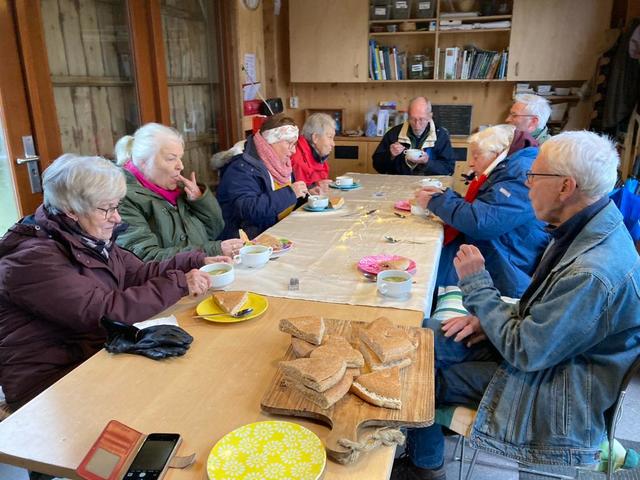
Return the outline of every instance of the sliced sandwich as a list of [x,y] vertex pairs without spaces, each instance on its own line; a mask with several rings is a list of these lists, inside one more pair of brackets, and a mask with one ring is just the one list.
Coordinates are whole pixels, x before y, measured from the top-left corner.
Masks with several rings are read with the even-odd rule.
[[346,369],[346,363],[341,359],[336,359],[324,357],[318,358],[301,358],[293,360],[280,362],[280,367],[287,379],[298,383],[318,392],[323,392],[336,385],[344,376]]
[[400,258],[380,261],[378,264],[380,270],[401,270],[403,271],[408,269],[411,263],[410,259],[403,257]]
[[291,343],[292,349],[296,357],[299,358],[309,357],[309,356],[318,346],[296,337],[291,336]]
[[313,350],[310,354],[310,358],[315,358],[326,357],[343,359],[345,361],[348,368],[359,368],[364,366],[364,359],[360,351],[356,350],[344,337],[337,335],[327,335],[326,341],[319,347]]
[[269,247],[273,247],[274,251],[282,248],[282,244],[279,239],[269,234],[264,233],[254,239],[253,243],[264,246]]
[[336,197],[329,197],[329,203],[332,209],[337,209],[341,208],[344,204],[344,198],[339,196],[334,196]]
[[360,342],[359,349],[362,354],[366,364],[370,371],[378,371],[397,367],[401,369],[406,367],[412,364],[412,358],[408,356],[399,359],[386,362],[382,362],[374,351],[369,348],[364,342]]
[[381,407],[393,409],[402,409],[401,394],[400,371],[398,367],[361,375],[354,379],[350,391],[369,403]]
[[220,291],[212,294],[212,298],[215,304],[226,313],[232,315],[237,314],[248,300],[248,292],[244,291]]
[[322,392],[318,392],[298,382],[289,382],[289,384],[302,393],[306,397],[320,407],[327,410],[343,397],[350,389],[354,377],[359,375],[359,370],[355,369],[347,369],[342,379],[334,386]]
[[315,345],[321,345],[325,330],[325,324],[323,318],[318,316],[301,316],[299,317],[285,318],[280,320],[279,329],[283,332],[306,341]]
[[416,348],[416,347],[406,330],[395,326],[385,317],[380,317],[365,328],[360,330],[360,340],[376,353],[378,357],[383,363],[404,358],[410,355]]

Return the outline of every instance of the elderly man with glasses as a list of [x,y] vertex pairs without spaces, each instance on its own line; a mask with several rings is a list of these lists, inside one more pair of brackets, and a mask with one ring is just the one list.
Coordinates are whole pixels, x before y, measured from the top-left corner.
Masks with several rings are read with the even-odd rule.
[[[388,174],[417,175],[453,175],[455,164],[455,159],[448,132],[442,127],[436,127],[433,118],[432,110],[430,101],[424,97],[416,97],[410,101],[408,109],[408,120],[403,123],[392,128],[385,134],[372,157],[374,167],[379,173]],[[405,156],[406,149],[418,149],[423,151],[421,156],[411,160]]]
[[517,94],[505,122],[512,125],[519,130],[529,133],[540,145],[550,138],[550,134],[546,125],[551,113],[551,109],[548,102],[545,98],[532,94]]
[[[517,304],[505,304],[485,267],[485,260],[476,247],[462,244],[454,262],[468,315],[449,320],[435,343],[458,342],[465,345],[455,361],[441,362],[436,345],[436,405],[472,405],[478,408],[470,436],[471,445],[523,462],[568,465],[598,464],[600,445],[605,438],[605,413],[615,402],[623,376],[640,353],[640,260],[619,211],[608,196],[616,181],[619,158],[613,142],[590,132],[564,132],[548,140],[543,146],[528,175],[529,195],[537,218],[550,225],[553,239],[534,273],[531,283]],[[410,431],[408,442],[409,457],[395,466],[393,478],[444,479],[442,430],[435,426]]]

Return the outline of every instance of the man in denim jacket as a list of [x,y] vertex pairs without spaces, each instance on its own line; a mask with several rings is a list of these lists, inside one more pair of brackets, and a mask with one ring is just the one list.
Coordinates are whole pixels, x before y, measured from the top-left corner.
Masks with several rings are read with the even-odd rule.
[[[545,142],[528,175],[529,196],[537,217],[551,225],[553,240],[545,252],[521,301],[514,305],[503,302],[484,266],[484,259],[475,246],[462,245],[454,261],[466,307],[472,315],[450,319],[436,334],[436,405],[453,404],[477,407],[477,415],[469,438],[473,446],[523,462],[569,465],[595,464],[598,460],[598,447],[605,434],[605,412],[615,402],[623,376],[640,352],[640,260],[619,211],[607,195],[615,183],[618,156],[612,142],[592,132],[565,132]],[[410,430],[407,449],[409,457],[395,465],[393,478],[444,479],[442,431],[439,426]],[[457,351],[457,362],[439,360],[450,346]]]

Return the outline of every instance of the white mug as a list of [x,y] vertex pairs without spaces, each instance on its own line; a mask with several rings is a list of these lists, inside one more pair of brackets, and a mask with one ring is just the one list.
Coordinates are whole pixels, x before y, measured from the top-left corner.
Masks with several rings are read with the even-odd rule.
[[422,187],[431,187],[442,188],[442,183],[440,180],[432,178],[425,178],[420,180],[420,183]]
[[344,187],[352,186],[354,182],[353,178],[348,176],[338,176],[336,179],[335,184],[339,186],[346,186]]
[[413,281],[412,277],[408,272],[401,270],[385,270],[377,273],[377,290],[384,296],[395,298],[403,298],[410,295]]
[[214,288],[220,288],[228,285],[234,281],[235,277],[234,268],[231,264],[221,262],[219,263],[214,263],[205,265],[199,270],[210,274],[211,278],[211,286]]
[[327,196],[321,195],[312,195],[308,197],[308,203],[311,208],[325,208],[327,207],[329,203],[329,199]]
[[410,161],[414,161],[421,157],[424,153],[423,150],[419,149],[407,149],[403,152],[405,153],[405,158]]
[[235,263],[240,263],[245,266],[251,268],[256,268],[264,266],[268,262],[273,251],[272,247],[268,247],[261,245],[250,245],[242,247],[239,251],[239,255],[235,255],[233,258]]

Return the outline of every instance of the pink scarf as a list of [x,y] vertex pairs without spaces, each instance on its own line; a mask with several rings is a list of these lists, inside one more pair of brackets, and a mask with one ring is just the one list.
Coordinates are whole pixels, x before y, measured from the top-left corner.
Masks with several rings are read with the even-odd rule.
[[258,131],[254,136],[254,141],[258,155],[267,168],[269,172],[276,182],[282,185],[286,185],[291,183],[292,167],[290,158],[287,158],[284,164],[282,161],[277,155],[274,149],[267,142],[261,134]]
[[131,160],[128,160],[123,166],[123,168],[133,174],[140,184],[144,187],[160,196],[176,207],[178,199],[182,193],[181,189],[177,188],[173,190],[167,190],[162,188],[146,179],[141,171],[135,166]]

